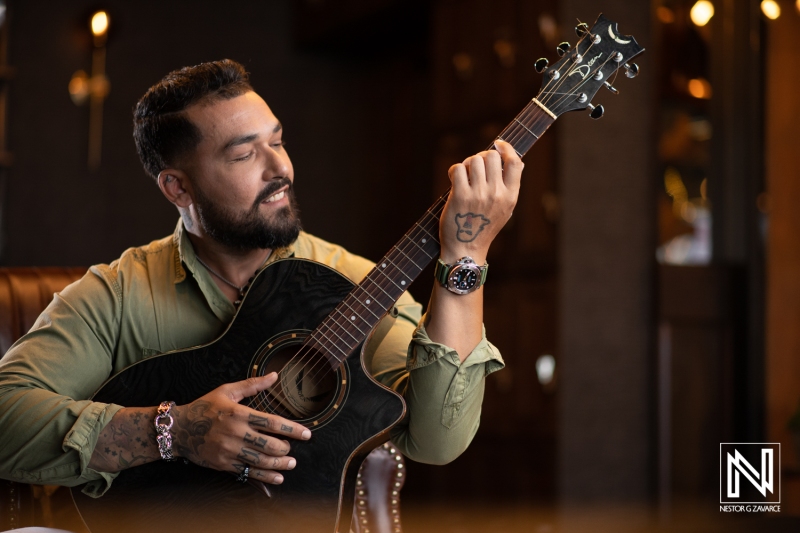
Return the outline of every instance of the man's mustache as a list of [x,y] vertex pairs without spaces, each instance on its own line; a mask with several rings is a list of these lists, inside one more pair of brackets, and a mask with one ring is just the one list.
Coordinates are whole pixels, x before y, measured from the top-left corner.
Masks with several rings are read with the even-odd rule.
[[254,207],[256,210],[262,202],[273,195],[282,188],[288,185],[287,194],[289,194],[292,190],[292,183],[287,177],[283,177],[279,178],[276,178],[269,182],[262,191],[258,194],[256,199],[254,202]]

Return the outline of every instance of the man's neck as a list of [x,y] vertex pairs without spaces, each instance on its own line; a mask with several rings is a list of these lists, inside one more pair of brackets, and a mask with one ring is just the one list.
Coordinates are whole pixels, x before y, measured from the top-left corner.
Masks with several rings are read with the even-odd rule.
[[216,241],[207,235],[199,236],[191,232],[187,232],[196,255],[200,260],[200,267],[207,269],[217,285],[228,298],[233,302],[240,298],[239,292],[235,287],[244,287],[257,270],[264,264],[271,254],[272,249],[264,249],[244,250],[232,249]]

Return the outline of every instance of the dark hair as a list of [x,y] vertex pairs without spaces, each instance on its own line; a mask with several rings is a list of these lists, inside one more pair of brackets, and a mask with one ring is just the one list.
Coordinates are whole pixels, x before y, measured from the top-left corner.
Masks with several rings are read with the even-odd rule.
[[134,108],[134,138],[138,154],[147,173],[155,179],[163,169],[173,165],[185,154],[195,149],[202,137],[198,128],[188,120],[184,112],[190,106],[203,100],[230,99],[252,90],[247,73],[242,65],[228,59],[182,68],[171,72],[144,94]]

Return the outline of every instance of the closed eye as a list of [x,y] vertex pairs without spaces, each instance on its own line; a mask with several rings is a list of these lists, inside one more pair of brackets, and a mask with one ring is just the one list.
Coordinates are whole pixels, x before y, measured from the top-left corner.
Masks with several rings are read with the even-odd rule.
[[252,156],[253,152],[250,152],[240,157],[232,159],[232,162],[239,162],[248,160]]

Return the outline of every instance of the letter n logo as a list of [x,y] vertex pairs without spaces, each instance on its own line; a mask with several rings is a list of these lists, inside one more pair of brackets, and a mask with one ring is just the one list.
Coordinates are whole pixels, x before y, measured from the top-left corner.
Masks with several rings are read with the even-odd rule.
[[720,503],[780,503],[780,443],[721,443],[720,448]]

